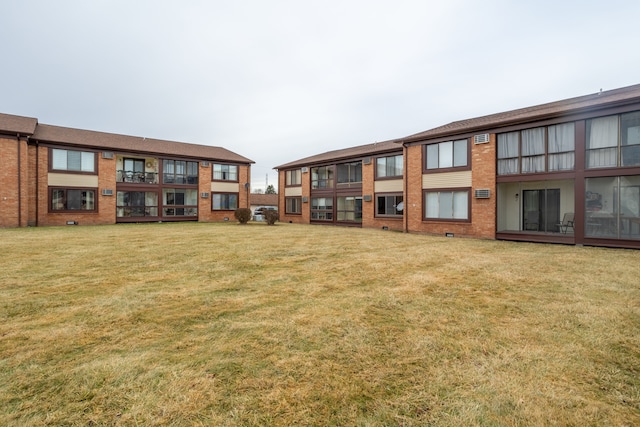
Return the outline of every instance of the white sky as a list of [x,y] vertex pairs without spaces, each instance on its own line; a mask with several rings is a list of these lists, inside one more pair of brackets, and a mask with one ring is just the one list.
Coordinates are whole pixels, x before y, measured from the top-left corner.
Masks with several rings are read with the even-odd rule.
[[257,162],[252,168],[252,190],[265,188],[265,178],[277,187],[275,166],[326,151],[402,137],[455,121],[640,83],[640,0],[540,0],[536,1],[496,0],[297,0],[2,0],[0,7],[0,112],[38,118],[40,123],[208,145],[222,146]]

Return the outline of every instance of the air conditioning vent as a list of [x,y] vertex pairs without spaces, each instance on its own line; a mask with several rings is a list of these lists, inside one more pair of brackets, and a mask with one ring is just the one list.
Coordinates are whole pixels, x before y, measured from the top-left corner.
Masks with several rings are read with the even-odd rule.
[[487,133],[483,134],[479,134],[474,136],[474,144],[481,144],[488,143],[489,141],[489,134]]
[[113,190],[111,189],[102,189],[102,195],[105,196],[112,196],[113,194]]
[[202,161],[201,164],[202,167],[208,167],[210,166],[210,162],[208,161]]
[[114,157],[114,153],[112,152],[102,152],[102,158],[107,159],[113,159]]
[[365,195],[364,194],[363,199],[366,202],[370,202],[372,200],[372,196],[370,195]]
[[371,164],[371,157],[366,157],[367,158],[364,158],[363,162],[366,166],[367,165]]
[[481,199],[485,199],[490,198],[490,190],[488,189],[476,189],[475,192],[475,198]]
[[203,198],[204,199],[209,198],[209,193],[207,192],[202,192],[201,194],[201,198]]
[[308,167],[302,167],[301,170],[302,173],[307,173],[308,171]]

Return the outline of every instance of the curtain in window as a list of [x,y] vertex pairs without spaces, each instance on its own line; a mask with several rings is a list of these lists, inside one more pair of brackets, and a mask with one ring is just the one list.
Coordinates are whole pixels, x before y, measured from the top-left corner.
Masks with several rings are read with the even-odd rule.
[[426,214],[425,214],[427,218],[438,218],[439,212],[439,204],[438,197],[439,193],[435,192],[430,192],[426,194]]
[[468,219],[468,192],[453,192],[453,218],[458,219]]
[[588,136],[587,141],[587,168],[617,166],[618,123],[618,116],[610,116],[588,120],[587,131]]
[[549,171],[562,170],[573,170],[575,167],[575,127],[573,122],[548,127],[548,141],[549,161]]
[[519,154],[518,150],[519,132],[510,132],[512,133],[498,134],[498,174],[502,175],[505,174],[514,174],[518,173],[518,160],[517,158]]

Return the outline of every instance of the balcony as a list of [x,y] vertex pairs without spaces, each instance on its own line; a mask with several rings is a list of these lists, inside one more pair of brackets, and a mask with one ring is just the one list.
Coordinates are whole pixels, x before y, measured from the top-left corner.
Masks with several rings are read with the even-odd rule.
[[154,184],[158,184],[158,173],[154,172],[138,172],[122,170],[117,170],[116,178],[117,182],[130,183]]

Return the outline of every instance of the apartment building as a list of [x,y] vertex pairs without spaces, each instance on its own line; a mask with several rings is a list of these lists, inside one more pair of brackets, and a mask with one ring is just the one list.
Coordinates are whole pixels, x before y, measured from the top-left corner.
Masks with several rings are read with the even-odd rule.
[[235,208],[249,206],[251,160],[221,147],[199,145],[40,124],[37,119],[0,113],[0,145],[4,166],[0,175],[0,227],[47,226],[71,224],[88,225],[133,222],[184,221],[222,221],[233,217]]

